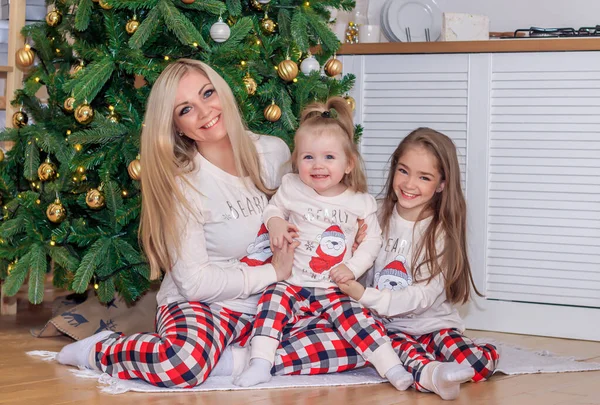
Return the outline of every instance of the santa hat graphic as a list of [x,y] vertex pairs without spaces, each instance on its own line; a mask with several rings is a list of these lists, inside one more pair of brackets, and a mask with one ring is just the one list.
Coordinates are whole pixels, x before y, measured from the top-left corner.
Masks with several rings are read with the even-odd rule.
[[269,234],[267,229],[264,223],[262,223],[258,233],[255,239],[255,245],[260,244],[260,243],[269,239]]
[[338,225],[333,225],[329,227],[322,233],[321,237],[324,238],[329,237],[333,237],[345,240],[345,236],[342,231]]
[[398,255],[393,261],[386,265],[382,271],[381,270],[380,277],[385,275],[393,276],[401,278],[405,280],[410,284],[412,280],[407,271],[404,264],[406,262],[406,258],[402,255]]

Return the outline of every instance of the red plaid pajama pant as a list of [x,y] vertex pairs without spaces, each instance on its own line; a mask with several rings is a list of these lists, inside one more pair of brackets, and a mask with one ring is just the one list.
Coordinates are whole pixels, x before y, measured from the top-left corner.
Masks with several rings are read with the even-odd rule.
[[482,381],[490,377],[495,370],[500,355],[492,344],[477,345],[470,339],[454,329],[444,329],[436,332],[417,336],[413,336],[400,332],[394,332],[388,331],[388,335],[392,340],[393,347],[399,354],[401,362],[408,371],[412,373],[415,380],[415,388],[420,391],[427,391],[419,385],[420,376],[424,366],[432,361],[453,362],[470,365],[476,371],[472,381]]
[[257,315],[254,322],[252,336],[266,336],[281,341],[283,332],[288,324],[298,322],[300,318],[307,316],[321,317],[328,321],[343,338],[364,357],[368,358],[377,349],[390,341],[382,324],[373,317],[367,309],[336,288],[305,288],[284,282],[279,282],[267,287],[259,302]]
[[[189,388],[204,382],[216,364],[224,348],[231,343],[246,344],[250,335],[253,316],[207,305],[199,302],[178,302],[158,308],[156,322],[157,333],[144,333],[125,336],[116,333],[96,344],[95,351],[96,366],[105,373],[123,379],[142,379],[155,386]],[[314,374],[338,372],[362,366],[366,362],[332,328],[326,320],[307,316],[285,329],[277,354],[272,374]]]

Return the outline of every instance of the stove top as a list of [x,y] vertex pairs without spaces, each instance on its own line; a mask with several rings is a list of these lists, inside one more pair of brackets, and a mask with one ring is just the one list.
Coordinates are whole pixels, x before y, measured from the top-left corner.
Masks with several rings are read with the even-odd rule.
[[582,27],[578,29],[570,28],[547,28],[533,27],[526,29],[517,29],[512,36],[507,36],[502,38],[546,38],[569,37],[600,37],[600,25],[596,25],[595,27]]

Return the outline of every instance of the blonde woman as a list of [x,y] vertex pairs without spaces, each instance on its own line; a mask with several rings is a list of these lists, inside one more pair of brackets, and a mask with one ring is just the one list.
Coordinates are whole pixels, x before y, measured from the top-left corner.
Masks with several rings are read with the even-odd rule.
[[[284,142],[277,138],[253,134],[247,130],[229,85],[211,68],[200,61],[181,59],[168,66],[156,81],[149,97],[141,140],[142,186],[142,206],[140,239],[150,263],[153,279],[166,272],[157,298],[156,333],[124,336],[106,330],[63,348],[56,359],[64,364],[88,367],[124,379],[138,378],[160,387],[193,387],[203,382],[210,375],[237,375],[247,366],[247,351],[232,348],[231,343],[245,344],[250,334],[260,294],[270,284],[287,279],[291,274],[295,242],[273,249],[273,257],[257,264],[256,260],[241,260],[264,240],[262,221],[263,210],[281,181],[290,153]],[[306,318],[286,330],[272,373],[281,374],[306,374],[341,371],[365,364],[360,357],[346,355],[342,348],[349,346],[323,320]],[[308,347],[307,353],[318,353],[318,340],[331,340],[340,348],[339,356],[335,353],[308,357],[299,362],[295,347]]]

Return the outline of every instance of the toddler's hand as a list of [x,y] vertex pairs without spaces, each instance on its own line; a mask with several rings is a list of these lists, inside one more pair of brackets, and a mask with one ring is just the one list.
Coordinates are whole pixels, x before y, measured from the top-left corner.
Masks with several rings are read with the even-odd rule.
[[332,281],[339,285],[341,283],[345,283],[351,280],[355,279],[354,274],[346,265],[342,264],[337,266],[330,271],[330,277]]
[[285,240],[288,244],[292,244],[294,242],[294,238],[298,237],[298,228],[287,221],[278,217],[274,217],[269,220],[267,225],[269,232],[270,241],[271,247],[279,248],[283,247]]
[[362,297],[366,289],[358,282],[354,280],[351,280],[346,283],[338,284],[338,286],[342,292],[354,299],[354,300],[359,301]]
[[359,227],[356,235],[355,240],[352,246],[352,253],[354,253],[362,242],[366,236],[367,232],[367,228],[368,226],[364,223],[364,219],[358,219],[358,225]]

